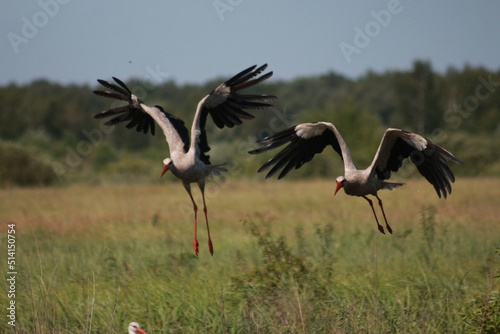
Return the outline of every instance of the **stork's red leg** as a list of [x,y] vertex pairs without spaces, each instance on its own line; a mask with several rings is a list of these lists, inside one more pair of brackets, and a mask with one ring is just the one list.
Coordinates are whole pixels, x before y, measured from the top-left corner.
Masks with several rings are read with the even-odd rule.
[[194,249],[196,256],[198,256],[199,250],[199,243],[197,239],[197,207],[195,203],[193,201],[194,219],[194,236],[193,243]]
[[214,251],[213,250],[213,246],[211,238],[210,233],[209,225],[207,215],[207,210],[206,206],[204,206],[204,210],[206,221],[207,230],[208,234],[208,238],[209,250],[212,256],[213,256]]
[[189,183],[185,184],[184,185],[184,186],[187,191],[189,195],[193,205],[194,217],[194,238],[193,243],[194,249],[196,256],[198,256],[199,250],[199,243],[197,239],[197,206],[191,193],[191,188]]
[[382,211],[386,226],[387,230],[392,234],[392,229],[388,223],[386,217],[382,203],[381,199],[376,195],[375,196],[377,197],[379,206],[380,206]]
[[363,198],[367,200],[372,209],[377,225],[377,226],[379,230],[382,234],[385,234],[384,230],[382,225],[380,225],[373,206],[372,200],[371,200],[365,196],[362,196]]
[[202,195],[203,202],[204,208],[203,210],[205,215],[206,224],[208,236],[208,240],[209,250],[212,256],[213,256],[213,246],[211,238],[209,224],[208,219],[207,210],[204,193],[204,185],[199,185]]

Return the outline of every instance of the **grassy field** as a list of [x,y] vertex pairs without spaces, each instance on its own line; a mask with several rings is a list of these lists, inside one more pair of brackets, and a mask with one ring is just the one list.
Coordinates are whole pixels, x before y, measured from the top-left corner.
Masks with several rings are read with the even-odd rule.
[[[1,264],[4,286],[0,295],[0,331],[24,333],[125,333],[129,322],[136,321],[149,333],[500,333],[499,275],[500,271],[500,179],[458,179],[448,200],[439,200],[431,186],[422,180],[407,180],[407,185],[395,191],[380,193],[394,235],[383,235],[378,232],[369,206],[364,200],[347,196],[342,192],[333,197],[334,180],[253,182],[229,180],[225,183],[210,183],[206,192],[215,254],[209,255],[202,210],[199,229],[200,256],[195,258],[192,247],[192,210],[189,199],[181,184],[73,186],[64,188],[0,190]],[[8,224],[16,224],[16,330],[7,324],[7,234]]]

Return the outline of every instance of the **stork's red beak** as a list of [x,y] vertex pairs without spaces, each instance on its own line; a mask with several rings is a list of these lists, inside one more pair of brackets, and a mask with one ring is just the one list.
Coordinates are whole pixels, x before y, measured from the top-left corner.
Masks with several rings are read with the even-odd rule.
[[341,187],[342,189],[343,183],[341,182],[337,182],[336,188],[334,192],[334,197],[336,194],[340,189]]
[[137,328],[136,331],[136,333],[143,334],[148,334],[140,328]]
[[164,165],[164,166],[161,173],[160,178],[166,173],[169,168],[169,165]]

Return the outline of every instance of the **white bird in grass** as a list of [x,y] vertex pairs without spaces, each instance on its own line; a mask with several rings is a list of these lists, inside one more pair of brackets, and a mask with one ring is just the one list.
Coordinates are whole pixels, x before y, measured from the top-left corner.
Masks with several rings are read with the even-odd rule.
[[279,179],[285,176],[290,170],[299,168],[313,158],[315,154],[322,152],[327,145],[331,145],[344,161],[344,175],[336,178],[337,183],[334,195],[342,188],[347,195],[362,197],[367,200],[372,209],[379,231],[385,233],[377,218],[372,201],[366,195],[372,195],[376,197],[383,214],[387,230],[392,234],[392,230],[387,221],[381,200],[376,193],[380,190],[385,189],[391,190],[403,185],[403,183],[385,182],[391,177],[391,172],[396,172],[402,165],[404,159],[409,158],[416,166],[418,170],[434,187],[439,197],[451,194],[451,183],[456,180],[445,159],[447,158],[456,163],[462,163],[454,155],[427,139],[417,134],[398,129],[390,128],[386,130],[372,163],[368,168],[360,170],[354,165],[348,148],[341,135],[333,124],[325,122],[318,122],[314,123],[305,123],[297,125],[262,139],[258,142],[268,145],[249,152],[253,154],[266,152],[288,143],[286,147],[263,165],[258,171],[262,172],[273,166],[265,178],[271,177],[280,170]]
[[114,117],[104,124],[109,126],[124,122],[130,122],[125,126],[146,133],[150,131],[154,136],[155,128],[155,122],[163,129],[170,151],[170,157],[163,160],[164,166],[160,178],[166,171],[170,171],[181,180],[192,201],[194,214],[194,251],[198,256],[199,246],[197,238],[197,207],[191,192],[191,183],[197,183],[201,191],[208,235],[209,252],[213,255],[213,246],[211,240],[204,193],[205,181],[207,177],[215,176],[228,171],[224,168],[228,163],[212,165],[207,154],[210,149],[207,140],[205,126],[209,113],[218,128],[227,127],[231,128],[242,123],[243,119],[251,119],[255,117],[242,109],[271,109],[272,105],[264,102],[275,100],[275,96],[263,94],[239,94],[238,91],[255,85],[271,77],[273,72],[258,76],[267,68],[266,64],[260,67],[252,66],[242,71],[220,85],[198,103],[191,130],[191,139],[182,120],[175,116],[165,111],[159,106],[150,107],[131,93],[127,86],[117,78],[112,77],[118,85],[102,80],[97,81],[110,91],[94,91],[96,95],[127,101],[128,105],[107,110],[97,114],[95,118]]
[[142,334],[147,334],[145,331],[140,328],[140,325],[136,322],[131,322],[128,327],[128,333],[131,334],[137,334],[135,333]]

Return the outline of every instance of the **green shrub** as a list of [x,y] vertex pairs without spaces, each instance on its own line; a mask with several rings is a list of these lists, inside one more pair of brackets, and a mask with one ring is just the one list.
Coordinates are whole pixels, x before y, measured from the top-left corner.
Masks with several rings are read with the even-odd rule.
[[35,152],[18,145],[10,143],[4,143],[0,142],[0,186],[4,187],[11,186],[46,186],[56,183],[57,177],[50,165],[46,162]]

